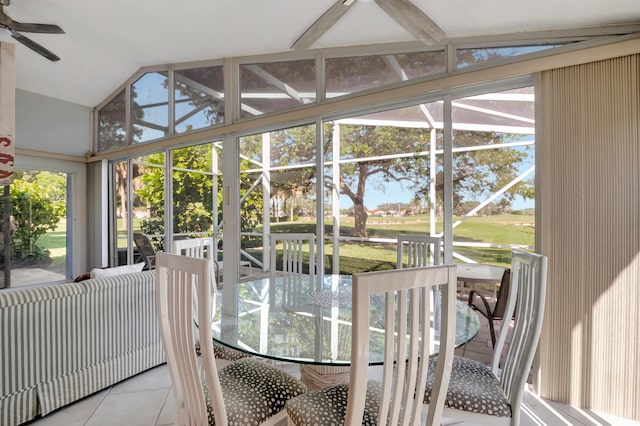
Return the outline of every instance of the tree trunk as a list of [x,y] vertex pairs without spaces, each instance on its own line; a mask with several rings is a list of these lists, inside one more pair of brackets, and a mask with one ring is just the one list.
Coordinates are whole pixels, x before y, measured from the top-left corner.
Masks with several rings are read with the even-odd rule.
[[368,214],[366,210],[362,199],[355,202],[353,207],[354,211],[354,226],[353,237],[368,237],[366,225]]

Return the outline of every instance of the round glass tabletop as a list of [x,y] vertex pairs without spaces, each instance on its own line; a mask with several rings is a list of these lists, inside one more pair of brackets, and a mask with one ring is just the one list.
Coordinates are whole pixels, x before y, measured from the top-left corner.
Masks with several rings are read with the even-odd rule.
[[[278,276],[274,285],[266,278],[239,283],[235,286],[226,286],[216,294],[215,309],[216,315],[213,322],[213,336],[215,340],[229,347],[262,357],[291,362],[321,365],[348,366],[350,362],[351,340],[351,291],[352,277],[348,275],[329,275],[310,283],[308,279],[297,283],[288,282]],[[384,300],[373,295],[371,302],[370,350],[370,364],[382,364],[384,343]],[[475,336],[479,328],[478,315],[462,301],[456,301],[456,346],[466,343]],[[437,292],[432,299],[436,301],[435,316],[430,323],[436,338],[436,346],[430,349],[432,354],[436,354],[439,331],[439,296]]]

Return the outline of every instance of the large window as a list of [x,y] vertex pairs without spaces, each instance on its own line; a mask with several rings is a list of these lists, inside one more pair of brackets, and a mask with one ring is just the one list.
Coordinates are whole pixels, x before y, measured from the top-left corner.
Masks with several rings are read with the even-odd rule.
[[326,229],[331,229],[332,238],[327,240],[326,252],[331,254],[333,272],[348,273],[394,268],[396,261],[396,239],[399,234],[441,235],[442,206],[442,191],[436,191],[436,175],[443,176],[437,152],[442,139],[442,102],[430,102],[423,104],[326,122],[325,166],[330,195],[326,199],[324,217],[328,220]]
[[241,259],[248,260],[259,266],[266,267],[269,263],[269,251],[263,248],[269,247],[269,235],[275,232],[309,232],[316,233],[316,204],[317,190],[315,125],[306,125],[240,138],[239,142],[240,162],[240,199]]
[[[5,188],[3,195],[0,199],[0,211],[4,211],[4,207],[8,206],[8,215],[3,222],[5,224],[0,231],[0,264],[2,271],[0,278],[0,287],[15,287],[37,283],[61,281],[67,279],[67,234],[67,198],[68,174],[38,170],[16,170],[14,182]],[[6,283],[7,272],[10,272],[9,279],[10,283]]]
[[[218,236],[221,220],[219,205],[222,196],[218,193],[220,175],[218,167],[221,152],[219,143],[209,143],[176,149],[112,163],[113,202],[112,207],[112,232],[117,242],[112,249],[113,265],[133,263],[141,261],[139,248],[134,244],[133,233],[143,233],[150,241],[155,251],[171,251],[171,241],[176,239],[210,237]],[[168,182],[165,178],[168,172],[171,178]],[[168,165],[167,158],[172,159]]]
[[454,258],[466,262],[510,264],[510,249],[514,246],[533,248],[535,224],[534,219],[534,99],[533,86],[518,89],[482,94],[452,100],[453,154],[453,212]]
[[[310,232],[317,235],[318,246],[316,264],[327,273],[348,273],[395,268],[397,237],[402,234],[422,234],[441,238],[446,259],[459,262],[476,262],[509,265],[511,248],[534,248],[534,96],[532,87],[518,87],[514,89],[482,91],[456,98],[439,97],[418,104],[324,121],[322,133],[312,124],[238,137],[238,192],[227,192],[227,197],[238,197],[239,216],[228,219],[240,233],[238,252],[232,256],[233,261],[251,262],[254,268],[269,269],[269,235],[276,232]],[[225,223],[222,219],[222,187],[233,187],[229,175],[223,177],[217,169],[222,157],[222,143],[217,143],[170,150],[172,180],[166,181],[163,154],[134,159],[131,186],[134,196],[128,198],[133,205],[132,226],[151,237],[157,250],[170,250],[164,242],[167,237],[178,238],[215,235],[223,248]],[[453,129],[449,137],[444,130],[448,124]],[[170,217],[165,216],[166,205],[171,206]],[[321,133],[324,137],[321,144],[316,140]],[[171,223],[171,236],[165,229]]]
[[133,158],[128,161],[120,161],[112,164],[112,231],[113,238],[110,240],[118,242],[112,248],[112,260],[109,265],[116,265],[129,264],[142,261],[138,252],[132,243],[132,233],[144,233],[150,240],[156,250],[163,250],[165,237],[165,186],[164,182],[165,166],[165,156],[163,152],[146,156]]
[[[318,52],[315,56],[277,61],[227,61],[236,66],[226,70],[219,64],[151,71],[140,75],[99,110],[99,147],[109,150],[124,144],[140,143],[175,136],[179,147],[165,148],[159,152],[114,163],[114,227],[121,253],[117,263],[136,261],[137,255],[131,242],[133,231],[149,235],[156,249],[170,251],[174,238],[211,237],[217,240],[218,257],[231,256],[224,264],[249,261],[254,268],[269,269],[269,235],[274,232],[314,232],[318,240],[318,265],[333,274],[395,268],[397,237],[401,234],[423,234],[442,238],[445,261],[509,264],[509,250],[514,247],[532,248],[534,231],[534,95],[528,78],[478,87],[460,88],[413,96],[405,101],[395,99],[386,109],[382,103],[343,113],[327,110],[312,121],[296,121],[289,127],[268,124],[277,114],[311,104],[330,103],[334,98],[406,83],[445,75],[451,66],[459,68],[556,47],[539,44],[509,48],[461,48],[348,56]],[[203,143],[180,134],[238,122],[239,130],[217,137],[223,140]],[[250,119],[262,116],[259,130],[251,131]],[[223,151],[233,153],[233,161],[222,161]],[[223,221],[223,203],[233,214]],[[224,251],[226,239],[233,252]],[[238,86],[229,88],[229,76]],[[121,116],[125,104],[129,117]]]

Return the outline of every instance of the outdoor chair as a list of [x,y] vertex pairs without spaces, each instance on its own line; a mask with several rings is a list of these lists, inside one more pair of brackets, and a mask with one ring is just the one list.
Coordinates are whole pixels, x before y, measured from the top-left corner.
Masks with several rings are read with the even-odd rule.
[[[440,423],[453,355],[454,346],[456,311],[456,266],[436,266],[426,268],[401,269],[354,274],[352,300],[353,309],[352,326],[351,366],[349,383],[333,386],[305,394],[288,401],[285,406],[292,424],[298,426],[318,424],[334,425],[412,425],[425,424],[421,419],[422,400],[428,372],[434,371],[435,381],[433,397],[434,403],[429,406],[426,425],[436,425]],[[381,382],[368,380],[370,324],[370,301],[372,297],[385,297],[384,329],[390,331],[384,335],[384,363]],[[431,345],[436,337],[432,334],[431,322],[430,295],[432,286],[442,286],[442,326],[439,338],[439,361],[435,367],[428,362]]]
[[134,242],[142,258],[146,265],[146,269],[151,270],[155,268],[156,252],[152,244],[147,236],[143,234],[139,233],[134,233],[133,236]]
[[198,327],[202,356],[197,358],[194,348],[195,342],[193,330],[193,308],[194,286],[197,294],[198,318],[199,323],[206,323],[212,318],[211,293],[211,261],[165,253],[158,253],[156,269],[156,297],[158,317],[168,366],[172,382],[178,425],[234,425],[255,424],[274,425],[287,418],[283,409],[286,401],[305,392],[306,388],[301,382],[288,374],[264,362],[251,358],[240,360],[217,370],[212,342],[211,327]]
[[[467,304],[488,320],[492,346],[495,349],[496,343],[494,321],[504,321],[504,316],[507,304],[509,294],[511,270],[508,268],[505,270],[494,302],[489,301],[486,297],[476,290],[470,290]],[[510,321],[511,317],[506,320]]]
[[[211,260],[212,293],[219,287],[217,262],[210,257],[214,254],[213,245],[213,238],[192,238],[188,239],[175,240],[173,243],[173,253],[178,255]],[[214,352],[216,359],[221,359],[229,361],[236,361],[250,356],[249,354],[230,348],[217,342],[213,341]],[[195,345],[197,354],[201,355],[201,348],[198,335],[197,301],[194,304],[194,321],[196,345]]]
[[[397,261],[396,268],[400,269],[404,267],[421,267],[440,264],[441,243],[441,239],[437,237],[433,237],[425,235],[398,235],[397,240]],[[407,258],[407,264],[404,263],[405,253]]]
[[[510,326],[508,321],[503,321],[493,353],[491,367],[463,357],[454,357],[450,383],[446,395],[444,415],[461,421],[484,425],[519,425],[521,403],[539,339],[543,319],[546,289],[547,271],[547,256],[514,250],[512,256],[510,290],[504,317],[511,318],[515,314],[512,336],[502,370],[500,370],[500,358]],[[430,375],[424,399],[425,405],[433,401],[432,393],[434,377]],[[435,357],[429,362],[436,363]]]

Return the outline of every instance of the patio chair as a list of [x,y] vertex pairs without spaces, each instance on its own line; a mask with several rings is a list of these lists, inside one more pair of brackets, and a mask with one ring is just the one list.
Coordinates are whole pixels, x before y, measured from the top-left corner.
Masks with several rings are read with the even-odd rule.
[[286,401],[305,392],[305,386],[292,376],[264,362],[251,358],[240,360],[219,370],[216,366],[210,327],[199,327],[199,334],[203,357],[197,358],[194,348],[195,342],[192,328],[194,287],[196,288],[198,303],[198,321],[205,324],[212,317],[211,294],[211,261],[165,253],[158,253],[156,269],[156,297],[158,318],[172,384],[178,425],[235,424],[255,424],[274,425],[287,418],[283,409]]
[[133,239],[135,244],[142,258],[146,265],[146,269],[151,270],[155,268],[156,252],[148,237],[146,235],[139,233],[133,233]]
[[[405,269],[354,274],[352,299],[353,313],[350,380],[348,384],[342,384],[301,395],[288,401],[285,406],[292,423],[297,426],[319,424],[318,419],[322,419],[322,424],[371,425],[418,425],[421,419],[422,397],[425,387],[428,370],[435,370],[434,403],[429,406],[426,425],[436,425],[440,423],[453,355],[456,313],[455,305],[456,281],[456,266],[435,266],[434,267]],[[384,296],[385,303],[384,330],[399,330],[384,334],[384,364],[381,382],[368,380],[370,325],[370,301],[372,297]],[[431,332],[429,295],[433,286],[441,286],[443,295],[443,325],[439,338],[440,363],[432,367],[428,361],[430,348],[436,338]]]
[[[450,383],[446,397],[444,415],[461,421],[484,425],[519,425],[521,403],[540,335],[544,311],[547,274],[547,257],[542,255],[513,250],[512,255],[510,290],[505,313],[507,319],[515,314],[514,326],[512,336],[502,370],[500,371],[500,357],[509,329],[508,322],[503,320],[493,354],[491,367],[466,358],[454,357]],[[429,377],[424,400],[425,404],[432,402],[433,377]],[[432,358],[431,363],[437,362]]]
[[494,321],[503,321],[509,294],[511,270],[508,267],[504,272],[498,291],[496,298],[494,302],[489,301],[486,297],[476,290],[470,290],[467,304],[488,320],[492,346],[495,349],[496,343]]
[[[440,264],[441,243],[441,239],[437,237],[433,237],[425,235],[398,235],[397,240],[397,261],[396,268],[399,269],[405,267],[421,267]],[[404,261],[405,252],[407,257],[407,262],[405,266]]]

